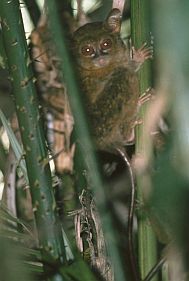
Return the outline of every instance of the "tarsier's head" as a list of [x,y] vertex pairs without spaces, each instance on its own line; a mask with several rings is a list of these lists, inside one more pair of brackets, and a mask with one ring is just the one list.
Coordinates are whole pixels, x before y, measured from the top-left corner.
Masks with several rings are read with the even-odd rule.
[[72,42],[73,52],[75,56],[78,66],[84,69],[89,70],[93,70],[106,67],[117,62],[122,60],[125,52],[125,48],[123,42],[120,37],[121,19],[121,12],[117,9],[113,9],[110,13],[107,18],[104,22],[99,22],[89,23],[81,27],[75,31]]

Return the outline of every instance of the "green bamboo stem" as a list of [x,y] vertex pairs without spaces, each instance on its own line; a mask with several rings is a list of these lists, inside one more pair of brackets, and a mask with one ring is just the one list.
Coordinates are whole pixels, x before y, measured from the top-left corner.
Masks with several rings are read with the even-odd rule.
[[[116,244],[116,240],[113,229],[110,214],[108,213],[105,194],[101,177],[99,171],[95,154],[94,153],[93,145],[91,140],[86,117],[84,113],[83,107],[81,102],[80,95],[76,81],[76,76],[74,70],[74,66],[69,52],[65,42],[65,26],[63,25],[64,32],[62,31],[61,26],[58,19],[58,15],[56,6],[55,1],[47,0],[46,2],[48,6],[48,16],[50,24],[51,31],[55,42],[56,42],[57,52],[60,58],[62,58],[61,66],[64,73],[64,78],[66,83],[73,114],[75,118],[75,126],[76,132],[79,138],[80,142],[85,149],[86,161],[88,166],[88,170],[90,174],[90,181],[95,195],[102,221],[105,237],[107,244],[108,252],[112,261],[114,268],[115,275],[115,279],[121,281],[125,281],[123,270],[121,264],[120,256],[119,256]],[[64,35],[64,40],[62,40],[62,35]]]
[[32,198],[33,208],[35,215],[37,225],[42,256],[45,259],[47,255],[52,260],[58,260],[64,261],[64,248],[62,236],[60,234],[60,230],[57,224],[55,208],[56,208],[52,187],[51,172],[46,160],[47,160],[47,153],[44,135],[40,116],[36,99],[36,90],[33,81],[33,75],[29,58],[22,19],[19,7],[19,1],[17,0],[12,1],[2,0],[0,3],[0,13],[5,50],[8,60],[9,70],[12,78],[12,82],[15,101],[21,136],[25,152],[25,156],[28,175]]
[[[157,258],[156,239],[153,231],[149,221],[147,217],[140,214],[140,210],[139,208],[138,225],[138,257],[139,267],[142,280],[157,262]],[[138,48],[145,42],[149,39],[149,16],[150,14],[149,9],[150,1],[146,0],[131,0],[131,30],[132,42],[136,49]],[[146,62],[142,68],[139,72],[140,90],[141,94],[145,92],[151,85],[151,67],[150,62]],[[141,124],[143,125],[137,127],[136,134],[136,153],[140,153],[144,151],[143,143],[141,141],[143,133],[143,129],[145,124]],[[138,175],[137,180],[137,201],[142,205],[144,204],[143,185],[142,179]],[[145,104],[141,110],[141,118],[143,119],[147,106]],[[153,281],[157,280],[157,277],[153,277]]]

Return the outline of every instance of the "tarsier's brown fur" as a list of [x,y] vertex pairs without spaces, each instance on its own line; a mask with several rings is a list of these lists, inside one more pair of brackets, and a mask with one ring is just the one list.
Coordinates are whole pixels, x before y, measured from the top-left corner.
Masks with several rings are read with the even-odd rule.
[[143,61],[151,56],[149,49],[143,47],[139,50],[141,57],[137,55],[133,58],[130,57],[128,49],[120,37],[121,19],[121,12],[117,9],[113,9],[104,22],[97,22],[89,23],[81,27],[74,33],[72,45],[81,84],[81,88],[85,101],[87,111],[91,125],[93,135],[97,148],[103,150],[111,150],[117,147],[122,147],[133,142],[133,129],[137,122],[137,115],[139,95],[139,86],[136,72]]

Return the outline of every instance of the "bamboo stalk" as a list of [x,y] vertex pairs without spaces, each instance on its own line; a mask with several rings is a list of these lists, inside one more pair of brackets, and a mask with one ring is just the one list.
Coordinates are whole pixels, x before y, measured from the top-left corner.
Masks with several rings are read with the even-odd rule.
[[2,27],[2,31],[6,53],[8,60],[9,70],[11,75],[18,120],[23,144],[25,152],[25,156],[28,175],[32,198],[33,208],[35,215],[37,225],[42,256],[45,260],[48,256],[52,261],[59,260],[64,263],[65,258],[63,241],[59,226],[57,223],[56,214],[56,207],[52,187],[52,182],[50,169],[47,163],[47,150],[40,116],[36,96],[36,90],[33,81],[33,75],[29,58],[22,19],[19,7],[19,1],[17,0],[12,1],[4,0],[0,2],[0,12]]
[[[152,268],[157,262],[157,258],[156,239],[148,218],[143,216],[143,211],[139,209],[138,214],[138,259],[141,278],[144,279]],[[142,45],[142,44],[148,40],[150,34],[149,31],[149,21],[150,11],[149,9],[150,1],[146,0],[143,1],[139,0],[131,0],[131,30],[132,42],[136,49]],[[145,92],[151,85],[151,64],[148,60],[139,72],[140,90],[141,94]],[[144,154],[144,147],[142,141],[141,141],[145,124],[141,124],[143,125],[138,126],[136,132],[136,154],[143,152]],[[137,200],[141,206],[144,204],[143,183],[143,179],[137,175]],[[148,105],[144,105],[141,110],[141,117],[143,121],[144,115]],[[153,277],[153,281],[157,280],[157,277]]]

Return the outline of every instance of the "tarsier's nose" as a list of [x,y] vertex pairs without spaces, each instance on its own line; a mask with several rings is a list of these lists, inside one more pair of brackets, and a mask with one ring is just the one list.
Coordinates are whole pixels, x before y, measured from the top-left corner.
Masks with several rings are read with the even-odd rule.
[[104,51],[100,49],[96,49],[95,53],[94,58],[97,58],[107,55],[107,52],[102,52]]
[[98,49],[96,49],[94,57],[95,59],[100,57],[101,53],[100,55],[100,50]]

